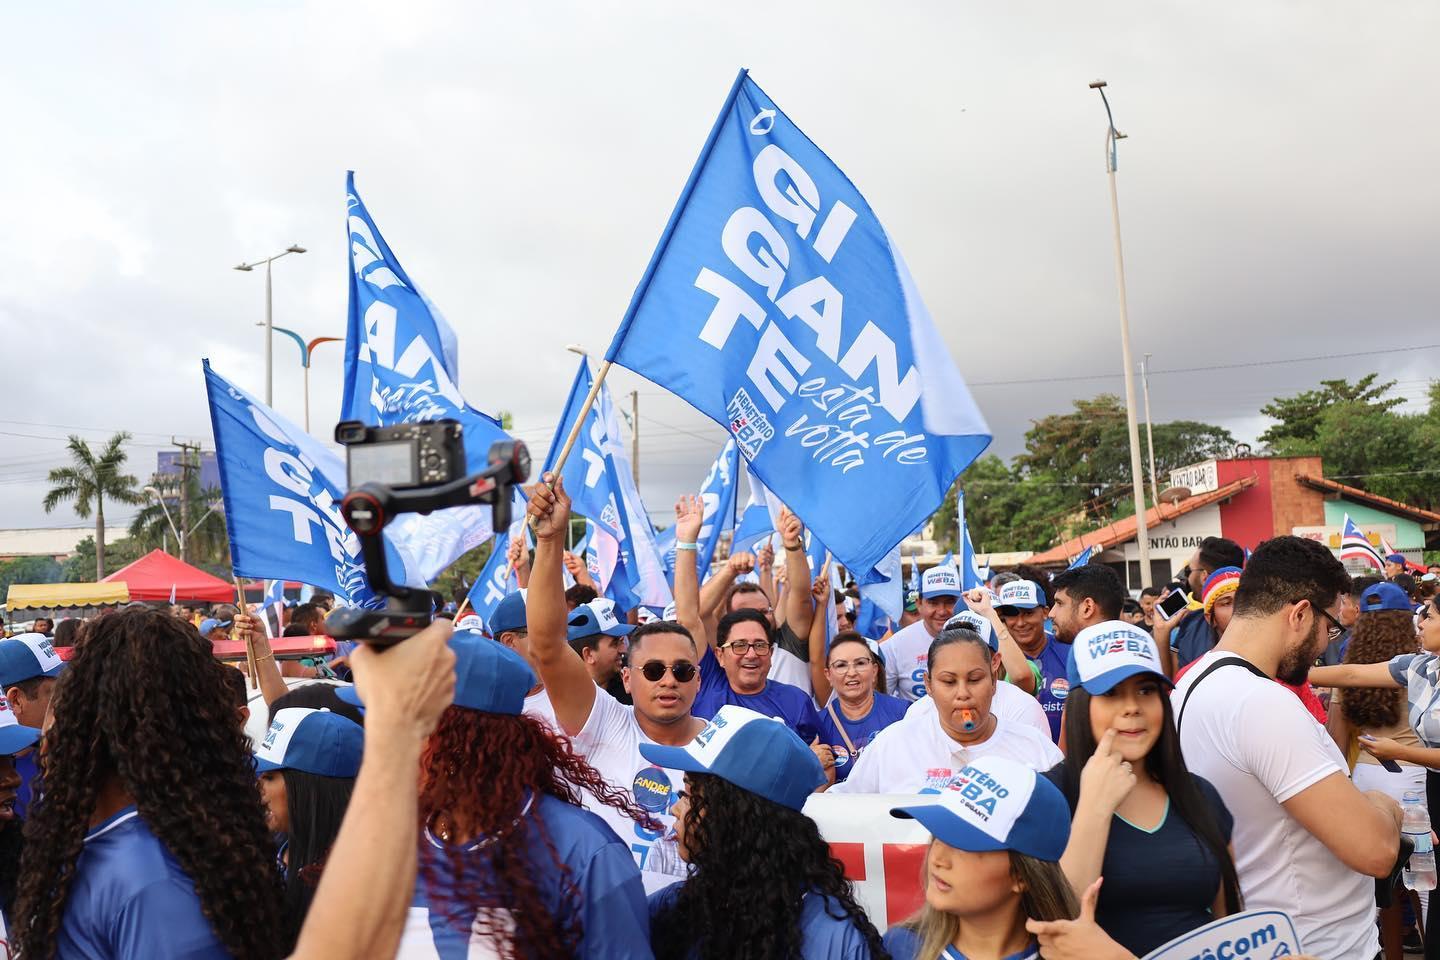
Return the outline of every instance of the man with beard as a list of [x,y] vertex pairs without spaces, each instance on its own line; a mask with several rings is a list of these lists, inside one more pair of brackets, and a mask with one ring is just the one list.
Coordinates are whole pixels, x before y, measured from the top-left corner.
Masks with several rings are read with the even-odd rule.
[[1342,565],[1324,545],[1297,537],[1282,535],[1258,546],[1238,582],[1231,620],[1220,642],[1193,665],[1171,694],[1187,767],[1214,785],[1234,818],[1233,850],[1247,910],[1278,909],[1292,918],[1308,953],[1327,958],[1372,957],[1378,951],[1372,878],[1385,878],[1394,867],[1399,848],[1401,809],[1392,799],[1376,791],[1362,793],[1348,780],[1346,759],[1295,697],[1272,680],[1302,684],[1314,659],[1343,629],[1337,615],[1350,582]]

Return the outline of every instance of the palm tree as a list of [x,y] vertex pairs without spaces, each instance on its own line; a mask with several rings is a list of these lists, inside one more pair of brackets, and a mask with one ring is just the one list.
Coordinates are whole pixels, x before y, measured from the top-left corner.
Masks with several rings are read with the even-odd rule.
[[61,503],[72,501],[74,511],[81,519],[90,517],[93,509],[95,518],[96,580],[104,578],[105,544],[104,502],[105,497],[122,504],[140,504],[144,497],[135,490],[137,479],[120,471],[127,458],[122,445],[132,438],[128,431],[114,434],[97,456],[86,441],[75,435],[69,436],[68,448],[73,465],[52,469],[48,475],[52,486],[42,502],[47,514]]

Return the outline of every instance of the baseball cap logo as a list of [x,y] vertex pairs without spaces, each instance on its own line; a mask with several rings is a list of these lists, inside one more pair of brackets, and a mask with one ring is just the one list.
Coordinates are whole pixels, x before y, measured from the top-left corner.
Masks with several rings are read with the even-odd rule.
[[1091,657],[1095,659],[1110,655],[1123,653],[1154,661],[1154,655],[1145,639],[1133,632],[1125,630],[1114,630],[1088,638],[1088,649]]
[[277,737],[284,729],[284,724],[279,721],[274,721],[267,732],[262,744],[262,748],[267,749],[273,747]]
[[954,777],[949,789],[955,792],[966,801],[965,806],[979,816],[986,820],[993,816],[999,800],[1009,796],[1010,791],[1003,784],[987,773],[972,766],[966,766]]
[[707,746],[717,733],[722,729],[728,726],[728,722],[722,717],[717,714],[696,737],[695,744],[701,747]]

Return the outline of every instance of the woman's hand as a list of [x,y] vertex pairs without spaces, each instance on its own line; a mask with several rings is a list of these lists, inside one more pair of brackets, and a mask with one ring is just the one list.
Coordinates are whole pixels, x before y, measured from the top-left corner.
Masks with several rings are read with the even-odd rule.
[[1090,885],[1082,896],[1080,915],[1076,920],[1042,921],[1027,918],[1026,929],[1038,938],[1042,956],[1046,960],[1135,960],[1135,955],[1110,938],[1095,921],[1096,904],[1103,877]]
[[1405,748],[1392,738],[1363,736],[1357,738],[1358,745],[1369,754],[1380,760],[1401,760]]
[[1082,804],[1091,803],[1107,814],[1112,814],[1124,800],[1138,782],[1130,763],[1122,758],[1114,749],[1116,731],[1112,729],[1105,732],[1092,756],[1086,763],[1081,773],[1080,798]]

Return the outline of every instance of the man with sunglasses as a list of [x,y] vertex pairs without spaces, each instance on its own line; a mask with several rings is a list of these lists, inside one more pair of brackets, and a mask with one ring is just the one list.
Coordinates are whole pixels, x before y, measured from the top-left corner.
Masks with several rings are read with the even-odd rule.
[[686,628],[670,620],[637,626],[629,635],[628,666],[621,669],[621,678],[634,704],[623,705],[594,682],[584,660],[567,641],[569,613],[565,599],[562,562],[571,504],[562,484],[548,475],[528,491],[536,545],[526,601],[529,658],[540,676],[559,728],[572,739],[573,746],[615,789],[629,795],[662,825],[654,831],[585,794],[584,806],[604,819],[634,854],[648,893],[685,878],[685,865],[679,857],[670,812],[683,786],[683,774],[650,764],[640,755],[640,744],[680,746],[690,743],[706,724],[690,714],[700,685],[697,644]]
[[1308,954],[1328,958],[1374,957],[1377,947],[1373,878],[1385,878],[1394,869],[1399,849],[1401,813],[1394,800],[1377,791],[1363,793],[1350,782],[1345,756],[1294,696],[1275,682],[1302,684],[1320,652],[1344,631],[1337,615],[1351,579],[1327,547],[1303,538],[1282,535],[1258,546],[1238,579],[1231,619],[1217,647],[1201,656],[1175,686],[1172,701],[1186,766],[1215,786],[1233,817],[1235,863],[1247,910],[1281,910],[1293,919]]

